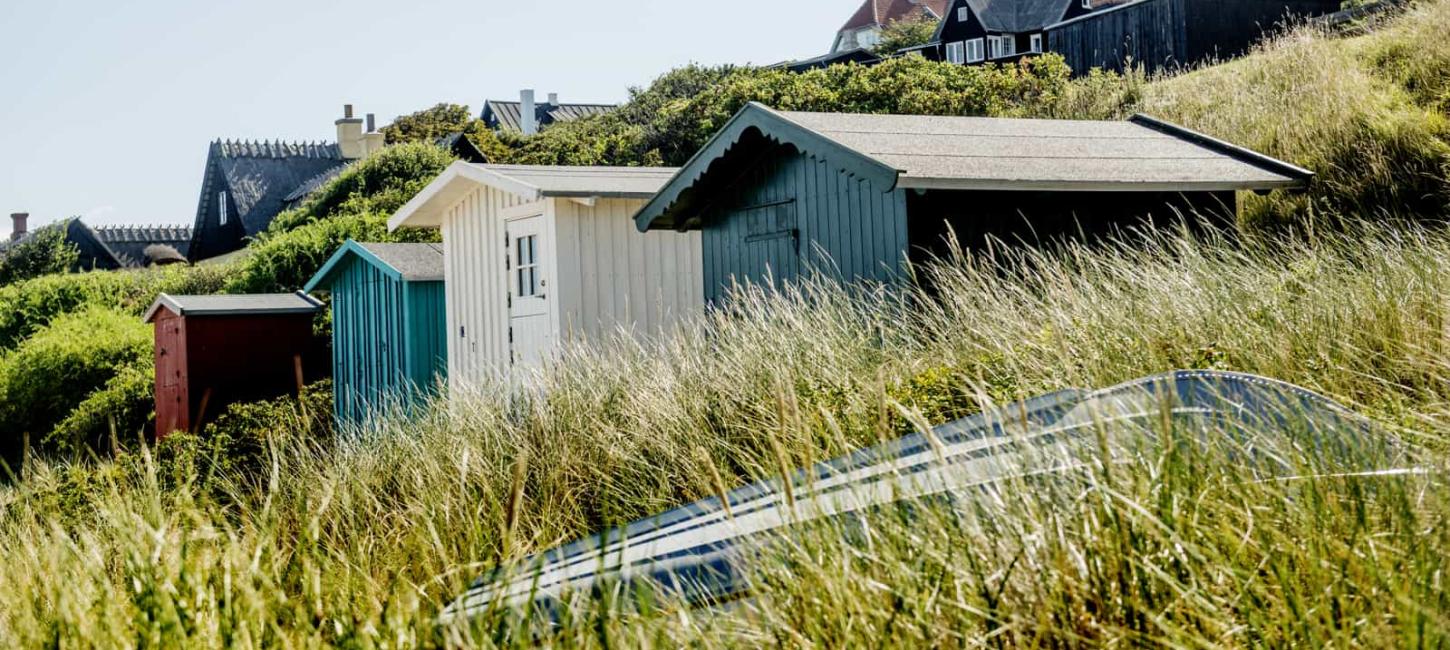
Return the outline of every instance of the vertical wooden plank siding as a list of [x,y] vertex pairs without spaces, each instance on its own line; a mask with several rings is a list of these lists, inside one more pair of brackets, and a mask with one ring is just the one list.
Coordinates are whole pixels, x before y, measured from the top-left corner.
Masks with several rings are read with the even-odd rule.
[[467,384],[506,371],[509,355],[507,337],[507,290],[504,255],[506,246],[501,210],[523,203],[517,196],[489,188],[480,188],[466,196],[448,211],[442,223],[445,257],[445,288],[448,370],[451,385]]
[[[1082,74],[1095,67],[1116,71],[1122,71],[1124,62],[1130,58],[1135,65],[1143,65],[1150,74],[1167,67],[1191,62],[1187,33],[1186,0],[1151,0],[1057,27],[1046,32],[1047,50],[1062,54],[1074,73]],[[1246,31],[1253,25],[1244,25]]]
[[554,199],[552,210],[556,251],[556,277],[550,280],[550,288],[558,297],[560,332],[565,341],[609,336],[621,327],[638,336],[648,336],[703,310],[704,302],[700,263],[701,233],[693,232],[653,231],[641,234],[636,230],[632,216],[644,202],[640,200],[602,199],[590,207],[565,199]]
[[723,191],[716,208],[706,216],[702,236],[704,298],[711,304],[720,304],[732,286],[746,283],[779,286],[809,272],[826,272],[847,281],[897,282],[908,247],[904,190],[889,191],[840,169],[824,157],[783,146],[746,171],[739,181]]
[[441,281],[409,282],[391,277],[383,269],[354,257],[346,261],[331,283],[333,318],[333,367],[335,415],[340,422],[356,423],[396,404],[410,405],[446,375],[446,315],[443,285]]

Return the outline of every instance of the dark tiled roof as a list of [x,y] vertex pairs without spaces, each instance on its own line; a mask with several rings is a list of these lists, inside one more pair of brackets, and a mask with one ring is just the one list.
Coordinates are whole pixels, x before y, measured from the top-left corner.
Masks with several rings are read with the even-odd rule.
[[461,132],[454,132],[440,138],[435,142],[438,146],[452,153],[460,159],[466,162],[481,164],[489,162],[488,157],[470,140]]
[[[610,104],[551,104],[547,102],[538,102],[536,106],[537,123],[541,128],[550,124],[578,119],[582,117],[601,114],[614,110],[617,106]],[[510,129],[522,132],[521,117],[521,102],[509,101],[487,100],[481,118],[493,129]]]
[[[976,14],[990,31],[1025,32],[1038,31],[1047,26],[1062,20],[1073,0],[967,0]],[[1111,4],[1110,0],[1100,0],[1099,4],[1106,5]]]
[[309,182],[329,172],[340,169],[346,164],[337,145],[328,143],[249,142],[217,141],[212,144],[209,152],[207,179],[212,179],[211,171],[214,165],[226,187],[204,186],[194,226],[200,231],[210,203],[216,200],[218,191],[226,190],[247,237],[265,230],[275,216],[285,208],[289,197]]
[[158,225],[146,226],[116,225],[114,226],[101,226],[93,229],[96,238],[114,253],[120,263],[127,266],[147,266],[151,261],[146,253],[147,248],[154,245],[170,246],[183,256],[188,252],[192,236],[192,227],[180,225]]

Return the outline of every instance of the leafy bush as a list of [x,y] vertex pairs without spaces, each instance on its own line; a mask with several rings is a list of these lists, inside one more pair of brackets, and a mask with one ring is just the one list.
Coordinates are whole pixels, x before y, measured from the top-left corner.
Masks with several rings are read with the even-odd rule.
[[892,20],[882,29],[879,42],[872,50],[877,56],[888,56],[906,48],[922,45],[929,43],[935,34],[939,21],[926,12],[918,12],[916,15],[899,20]]
[[191,267],[176,265],[153,269],[120,271],[103,271],[45,276],[0,288],[0,351],[9,348],[39,330],[57,316],[89,307],[104,307],[138,317],[153,302],[159,293],[188,294],[209,294],[219,291],[228,270],[222,267]]
[[79,253],[75,246],[65,239],[68,222],[63,221],[37,230],[21,241],[12,243],[0,251],[0,286],[49,274],[65,273],[73,268],[78,262]]
[[[24,433],[29,433],[34,444],[46,440],[46,446],[54,450],[72,452],[78,450],[87,441],[47,435],[94,391],[102,389],[125,368],[144,368],[153,355],[153,335],[151,327],[130,314],[97,306],[91,307],[58,317],[43,330],[28,338],[14,351],[0,358],[0,445],[9,450],[17,449]],[[92,432],[77,419],[68,427],[69,431],[87,434]],[[124,393],[125,389],[117,385],[114,390]]]
[[374,213],[391,215],[454,161],[452,155],[431,143],[402,144],[389,147],[351,166],[336,178],[324,185],[297,209],[278,215],[259,239],[263,242],[269,237],[287,232],[303,225],[338,216]]
[[336,216],[297,227],[289,231],[269,235],[254,245],[251,254],[237,266],[224,288],[229,293],[261,293],[294,291],[300,289],[321,267],[324,262],[348,239],[371,242],[439,241],[440,234],[435,230],[409,228],[390,234],[386,224],[390,214],[364,213]]
[[108,452],[109,439],[113,426],[117,440],[126,445],[136,442],[154,416],[154,397],[155,375],[153,354],[142,359],[119,366],[103,386],[86,396],[42,441],[47,448],[65,450],[77,450],[88,446]]
[[300,440],[324,444],[331,440],[333,432],[333,400],[331,379],[306,385],[301,396],[289,395],[266,401],[229,405],[215,420],[205,424],[201,437],[210,448],[221,452],[211,463],[217,469],[232,472],[254,473],[260,468],[269,440],[284,436],[295,436]]

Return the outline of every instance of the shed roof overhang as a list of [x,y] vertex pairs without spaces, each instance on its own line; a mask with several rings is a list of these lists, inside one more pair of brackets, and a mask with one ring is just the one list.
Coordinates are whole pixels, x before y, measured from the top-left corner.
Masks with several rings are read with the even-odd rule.
[[464,196],[480,187],[488,187],[514,195],[526,202],[534,202],[549,198],[600,199],[639,199],[651,197],[675,170],[665,168],[585,167],[508,165],[487,165],[458,161],[451,165],[390,218],[388,223],[390,231],[405,227],[440,227],[445,213]]
[[175,296],[162,293],[143,316],[143,322],[151,322],[163,308],[180,316],[221,316],[307,314],[314,313],[323,306],[321,302],[303,292],[299,291],[291,294],[256,294]]

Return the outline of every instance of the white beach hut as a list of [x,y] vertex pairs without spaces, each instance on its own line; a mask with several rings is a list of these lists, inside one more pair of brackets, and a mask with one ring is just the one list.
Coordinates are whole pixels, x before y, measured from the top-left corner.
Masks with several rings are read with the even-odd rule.
[[672,176],[676,169],[492,165],[456,162],[389,219],[390,230],[408,227],[441,228],[444,244],[449,376],[452,382],[467,382],[508,372],[512,368],[538,366],[548,359],[561,342],[609,335],[621,330],[644,336],[661,331],[685,316],[701,312],[704,306],[700,232],[638,232],[632,217]]

